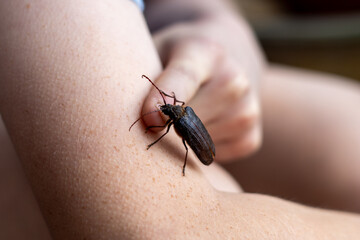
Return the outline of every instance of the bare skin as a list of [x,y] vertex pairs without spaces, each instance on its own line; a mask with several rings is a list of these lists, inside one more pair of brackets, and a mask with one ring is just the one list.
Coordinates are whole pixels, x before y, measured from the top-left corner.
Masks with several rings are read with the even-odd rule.
[[284,197],[295,201],[318,206],[360,213],[360,158],[360,128],[357,124],[360,120],[360,112],[358,108],[360,101],[360,85],[354,81],[337,76],[278,66],[272,66],[267,73],[262,86],[262,100],[264,120],[264,145],[258,153],[247,160],[231,163],[227,167],[247,191],[265,193]]
[[0,172],[1,179],[0,182],[0,214],[0,239],[34,239],[43,240],[50,239],[50,235],[33,194],[29,184],[25,176],[14,148],[7,133],[2,119],[0,119]]
[[[225,171],[215,164],[209,167],[202,167],[194,155],[190,154],[186,177],[182,177],[181,169],[184,151],[181,141],[172,131],[166,139],[146,152],[146,144],[152,142],[158,135],[146,135],[140,125],[128,133],[128,127],[138,116],[152,86],[139,77],[145,73],[154,79],[162,72],[160,60],[140,12],[130,1],[77,1],[61,2],[33,1],[31,6],[16,0],[0,6],[1,26],[2,37],[0,43],[0,111],[51,233],[54,239],[223,239],[227,237],[257,239],[289,239],[293,238],[320,239],[356,239],[359,234],[360,216],[353,214],[312,208],[264,195],[241,193],[240,188]],[[219,178],[224,180],[214,188],[212,183]],[[215,188],[231,191],[226,193]]]

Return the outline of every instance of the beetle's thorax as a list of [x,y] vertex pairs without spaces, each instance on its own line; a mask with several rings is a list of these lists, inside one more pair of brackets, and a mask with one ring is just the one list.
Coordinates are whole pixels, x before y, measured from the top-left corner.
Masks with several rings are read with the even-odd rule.
[[160,107],[161,111],[171,119],[175,121],[182,117],[186,114],[184,108],[184,107],[177,105],[165,104]]

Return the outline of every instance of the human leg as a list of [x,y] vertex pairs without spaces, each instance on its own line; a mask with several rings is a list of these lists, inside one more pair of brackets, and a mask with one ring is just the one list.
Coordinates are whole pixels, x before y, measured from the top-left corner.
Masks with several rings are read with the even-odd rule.
[[264,144],[261,150],[249,159],[235,163],[236,167],[230,165],[229,170],[236,175],[245,190],[272,194],[314,205],[352,211],[360,211],[360,147],[360,113],[359,109],[360,97],[360,88],[359,84],[337,76],[316,73],[276,66],[269,69],[262,91],[262,99],[264,118]]

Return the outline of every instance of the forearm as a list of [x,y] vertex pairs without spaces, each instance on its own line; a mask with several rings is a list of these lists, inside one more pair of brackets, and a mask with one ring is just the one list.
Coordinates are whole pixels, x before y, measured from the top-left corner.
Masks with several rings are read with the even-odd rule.
[[[140,78],[143,73],[154,79],[161,71],[160,62],[140,12],[131,1],[110,1],[50,1],[35,1],[25,4],[21,1],[12,1],[12,5],[1,3],[0,71],[0,111],[51,232],[55,239],[145,239],[161,237],[165,239],[178,231],[191,229],[197,215],[205,228],[207,213],[217,202],[216,192],[207,181],[200,170],[193,162],[194,156],[190,153],[187,168],[187,177],[182,176],[181,169],[185,152],[181,140],[172,132],[164,140],[147,152],[145,147],[157,137],[151,134],[145,134],[141,123],[128,132],[132,122],[139,117],[143,102],[151,86],[148,82]],[[203,205],[203,198],[210,202]]]
[[[141,104],[149,86],[144,82],[138,81],[144,73],[154,76],[160,71],[160,64],[140,12],[131,1],[32,1],[28,4],[18,1],[2,1],[0,7],[1,24],[0,53],[0,109],[10,135],[25,169],[46,220],[55,239],[79,239],[83,237],[94,239],[118,239],[132,233],[137,224],[131,224],[127,229],[126,224],[133,215],[129,213],[133,211],[139,213],[134,215],[140,217],[141,212],[126,199],[132,199],[144,192],[148,193],[159,162],[174,164],[174,161],[149,161],[149,152],[144,151],[146,143],[153,139],[145,137],[142,131],[127,132],[131,122],[139,115]],[[146,197],[152,197],[150,193],[137,199],[145,203]]]

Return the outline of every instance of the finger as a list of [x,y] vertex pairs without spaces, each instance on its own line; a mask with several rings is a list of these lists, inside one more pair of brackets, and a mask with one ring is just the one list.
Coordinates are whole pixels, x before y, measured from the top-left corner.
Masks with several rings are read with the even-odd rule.
[[251,97],[249,102],[248,100],[244,107],[239,107],[236,105],[228,109],[228,114],[223,114],[223,116],[216,121],[211,122],[207,125],[207,129],[212,137],[214,142],[224,141],[228,139],[233,139],[243,135],[260,123],[260,110],[259,105],[255,97]]
[[[218,46],[213,42],[202,39],[191,39],[183,42],[174,47],[168,64],[163,72],[155,82],[159,89],[171,96],[173,91],[177,99],[186,102],[192,97],[202,84],[208,80],[214,71],[214,67],[221,57],[222,56],[222,52]],[[163,105],[164,103],[161,96],[156,88],[152,88],[148,96],[145,101],[143,108],[143,113],[149,112],[159,108],[159,104]],[[155,114],[148,117],[143,121],[149,126],[159,124],[159,121],[163,121]],[[169,97],[165,97],[166,103],[173,104],[175,99]]]
[[215,160],[219,162],[227,162],[233,160],[237,160],[240,158],[246,157],[253,153],[260,148],[262,141],[262,134],[261,125],[259,125],[252,129],[246,134],[235,139],[224,141],[219,143],[215,143],[216,147],[216,156]]
[[225,59],[219,68],[217,74],[210,79],[209,83],[202,87],[190,103],[198,115],[204,123],[208,123],[222,116],[224,112],[228,111],[228,109],[235,105],[240,105],[240,104],[248,93],[250,83],[245,74],[237,65],[235,62],[230,59]]

